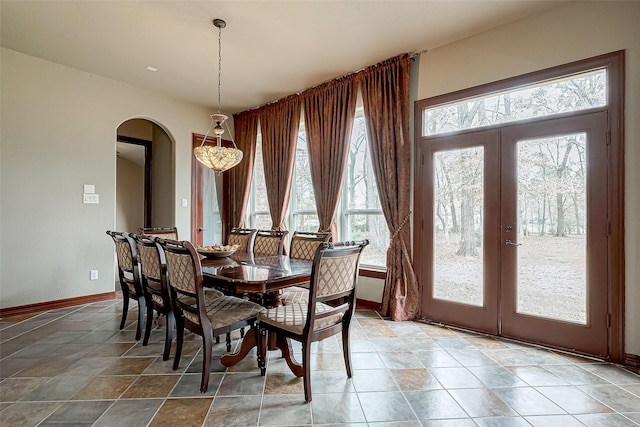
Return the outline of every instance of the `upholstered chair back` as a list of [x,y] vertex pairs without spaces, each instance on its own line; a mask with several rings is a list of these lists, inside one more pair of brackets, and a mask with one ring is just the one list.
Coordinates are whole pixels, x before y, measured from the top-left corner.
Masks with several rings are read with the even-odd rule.
[[257,231],[258,230],[252,229],[233,229],[229,234],[227,241],[227,245],[239,245],[237,252],[242,253],[246,253],[251,251],[252,249],[253,240]]
[[259,230],[256,235],[253,250],[254,254],[267,255],[273,256],[276,255],[283,255],[284,251],[284,241],[288,233],[287,231],[263,230]]
[[326,242],[331,238],[331,233],[308,233],[294,232],[291,239],[290,252],[290,257],[292,258],[308,260],[313,260],[316,252],[322,242]]

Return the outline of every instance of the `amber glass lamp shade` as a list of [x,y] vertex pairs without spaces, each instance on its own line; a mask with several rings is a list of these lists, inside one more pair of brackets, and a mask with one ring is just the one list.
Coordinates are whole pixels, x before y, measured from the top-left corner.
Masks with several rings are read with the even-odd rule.
[[243,152],[235,147],[222,147],[219,141],[217,146],[204,145],[194,148],[194,154],[197,160],[207,167],[218,172],[222,172],[232,168],[240,163],[243,157]]

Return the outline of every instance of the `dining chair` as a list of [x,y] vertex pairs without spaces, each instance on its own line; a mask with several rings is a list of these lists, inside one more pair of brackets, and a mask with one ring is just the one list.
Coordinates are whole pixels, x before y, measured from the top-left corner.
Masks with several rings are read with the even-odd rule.
[[[173,366],[173,370],[178,370],[183,345],[185,328],[201,336],[203,343],[203,351],[202,374],[200,390],[203,393],[207,391],[212,358],[213,337],[227,333],[227,352],[231,350],[230,332],[246,326],[253,327],[257,315],[265,309],[258,304],[232,296],[214,296],[204,290],[203,285],[202,267],[200,261],[200,257],[193,245],[187,241],[166,240],[157,238],[155,239],[165,251],[169,291],[176,323],[177,343]],[[254,328],[255,337],[258,342],[258,331]],[[258,352],[258,357],[263,353]]]
[[267,334],[276,334],[276,341],[282,344],[282,340],[292,339],[302,344],[302,359],[305,401],[312,401],[310,370],[311,356],[311,344],[341,333],[342,339],[343,356],[348,378],[352,376],[350,352],[349,327],[355,308],[355,296],[359,262],[362,250],[368,243],[367,239],[359,242],[322,243],[316,251],[312,268],[308,301],[269,309],[258,315],[261,342],[258,346],[259,355],[258,360],[261,375],[265,375],[265,363]]
[[[328,242],[331,238],[332,234],[329,232],[305,232],[295,231],[291,238],[290,248],[289,253],[291,258],[313,261],[316,252],[319,246],[324,242]],[[297,302],[304,302],[308,301],[308,290],[309,284],[307,283],[300,286],[294,286],[283,289],[280,296],[281,301],[283,305],[288,305]]]
[[238,245],[239,247],[236,252],[243,253],[251,252],[253,245],[253,241],[257,232],[257,229],[249,229],[234,228],[230,232],[227,238],[227,245]]
[[255,236],[252,252],[257,255],[265,255],[267,256],[284,255],[284,245],[287,234],[288,236],[288,231],[269,230],[258,230]]
[[148,237],[159,237],[165,239],[178,240],[178,232],[176,227],[140,227],[138,230],[140,235],[144,235]]
[[106,233],[112,238],[115,244],[117,259],[119,282],[122,290],[123,302],[123,306],[122,317],[120,325],[120,331],[125,327],[130,298],[136,300],[138,304],[138,315],[135,339],[139,340],[141,336],[143,323],[146,310],[146,301],[142,285],[135,241],[129,234],[125,232],[107,231]]
[[[153,322],[153,311],[165,316],[165,343],[163,353],[163,360],[169,360],[171,345],[174,337],[175,319],[173,312],[167,283],[166,268],[166,260],[164,251],[154,238],[147,235],[130,235],[136,243],[140,262],[142,288],[146,299],[147,312],[143,347],[148,344]],[[206,292],[211,292],[213,296],[222,296],[223,292],[207,288]]]

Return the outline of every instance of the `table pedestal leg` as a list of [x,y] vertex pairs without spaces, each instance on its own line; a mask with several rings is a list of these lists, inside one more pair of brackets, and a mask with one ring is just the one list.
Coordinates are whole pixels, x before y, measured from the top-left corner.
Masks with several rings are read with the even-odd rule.
[[282,356],[293,373],[297,377],[303,377],[304,373],[303,366],[294,359],[293,355],[293,351],[290,340],[284,336],[280,335],[276,337],[276,344],[277,348],[281,350]]
[[[273,336],[276,334],[269,334],[268,345],[268,350],[280,350],[282,355],[293,374],[298,377],[302,377],[304,372],[303,366],[294,359],[293,355],[293,351],[290,340],[284,336]],[[235,365],[245,358],[248,353],[257,345],[255,333],[251,329],[245,336],[238,351],[234,353],[226,353],[221,356],[221,364],[226,367],[230,367]]]
[[226,353],[221,356],[221,363],[223,366],[230,367],[235,365],[245,358],[252,348],[257,347],[255,332],[252,327],[252,329],[246,333],[238,351],[234,353]]

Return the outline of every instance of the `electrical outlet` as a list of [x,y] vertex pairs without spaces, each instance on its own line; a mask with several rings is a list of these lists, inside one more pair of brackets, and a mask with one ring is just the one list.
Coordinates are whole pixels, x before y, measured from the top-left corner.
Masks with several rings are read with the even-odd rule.
[[90,270],[90,280],[98,280],[98,270]]

